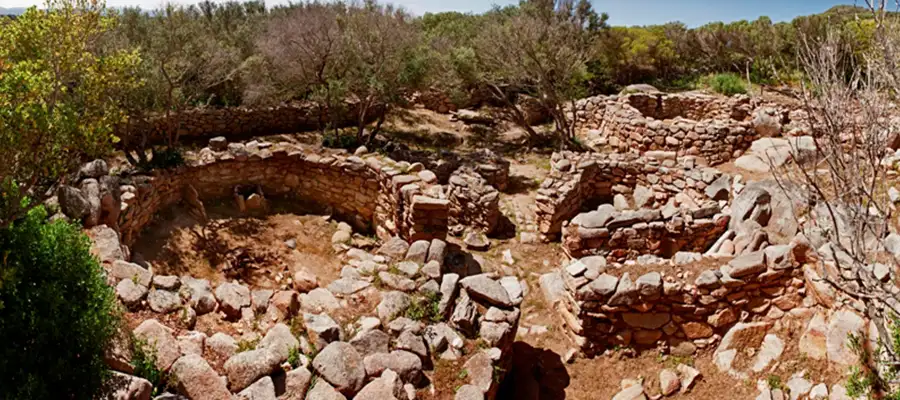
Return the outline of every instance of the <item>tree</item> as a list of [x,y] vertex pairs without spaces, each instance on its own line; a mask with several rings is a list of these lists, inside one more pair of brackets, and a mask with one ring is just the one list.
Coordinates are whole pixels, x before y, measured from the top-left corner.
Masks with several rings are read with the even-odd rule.
[[[256,93],[273,93],[277,99],[310,99],[319,104],[323,118],[336,130],[347,101],[352,101],[357,130],[356,137],[358,142],[371,141],[392,106],[404,103],[407,95],[419,88],[424,78],[424,61],[417,53],[420,42],[418,32],[410,22],[408,14],[391,6],[369,1],[361,5],[340,3],[302,3],[285,9],[269,22],[258,43],[269,68],[270,81],[254,88]],[[365,126],[377,111],[378,124],[366,137]]]
[[[254,53],[253,33],[260,17],[266,13],[264,5],[258,1],[215,3],[204,1],[195,6],[168,5],[149,14],[137,8],[126,8],[116,16],[120,22],[108,43],[111,48],[139,49],[142,55],[140,70],[148,84],[139,92],[123,93],[123,103],[127,105],[132,125],[144,123],[153,118],[163,118],[167,123],[165,139],[166,149],[155,154],[171,153],[179,139],[178,114],[192,106],[219,105],[236,105],[241,103],[243,90],[241,80]],[[153,149],[153,138],[148,137],[149,132],[127,128],[123,138],[126,157],[133,165],[148,166],[152,162],[147,157],[147,149]]]
[[535,0],[522,2],[519,8],[505,15],[498,9],[483,28],[474,43],[478,82],[490,89],[495,99],[505,105],[506,117],[523,128],[534,141],[539,136],[529,125],[522,110],[516,100],[521,93],[534,97],[551,116],[554,122],[554,132],[561,146],[574,141],[576,114],[567,114],[566,107],[574,108],[574,100],[586,94],[583,89],[588,78],[586,63],[591,59],[592,42],[598,31],[605,25],[606,15],[598,16],[587,0],[581,0],[577,3],[570,0]]
[[[800,226],[819,252],[824,267],[815,283],[831,286],[836,292],[861,305],[877,330],[877,337],[850,337],[850,345],[860,353],[860,364],[852,367],[847,389],[849,397],[900,398],[895,379],[900,363],[900,303],[891,289],[896,284],[881,282],[872,271],[876,263],[886,263],[893,269],[899,255],[894,206],[889,194],[888,170],[897,166],[883,164],[884,157],[889,154],[889,144],[895,144],[900,133],[900,122],[896,119],[893,103],[900,88],[898,20],[885,11],[886,0],[869,0],[868,4],[874,27],[871,43],[862,49],[853,48],[860,42],[846,39],[840,25],[832,26],[826,37],[810,39],[800,36],[800,64],[805,74],[802,99],[810,118],[809,125],[815,140],[815,148],[811,158],[793,168],[776,170],[775,177],[783,186],[798,185],[798,190],[785,192],[805,195],[800,204],[810,204],[811,211]],[[857,57],[861,50],[866,62],[860,64]]]
[[[113,134],[115,127],[125,121],[125,113],[118,101],[118,93],[133,91],[142,84],[135,73],[140,58],[135,51],[120,51],[104,54],[96,47],[99,37],[108,32],[113,21],[105,12],[103,4],[93,0],[51,0],[44,11],[32,7],[21,16],[0,24],[0,157],[5,161],[0,164],[0,227],[7,225],[49,195],[51,189],[71,171],[87,159],[105,155],[117,139]],[[25,197],[32,197],[32,202],[26,202]]]

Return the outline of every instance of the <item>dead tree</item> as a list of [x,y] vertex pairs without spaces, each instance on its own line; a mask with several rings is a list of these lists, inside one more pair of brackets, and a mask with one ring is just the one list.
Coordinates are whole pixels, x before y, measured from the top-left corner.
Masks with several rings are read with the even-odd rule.
[[[900,361],[894,334],[899,333],[900,297],[892,293],[894,283],[877,280],[872,267],[877,262],[897,263],[885,241],[893,229],[890,222],[894,216],[894,206],[888,194],[887,168],[881,162],[891,151],[889,147],[898,120],[894,117],[896,96],[900,91],[900,72],[897,67],[899,44],[896,17],[886,12],[887,0],[867,0],[870,15],[876,26],[873,42],[860,63],[853,55],[855,50],[835,33],[823,38],[801,37],[799,60],[806,78],[802,84],[802,103],[809,118],[808,125],[816,143],[814,154],[787,166],[773,169],[773,175],[788,195],[792,192],[786,189],[789,184],[800,186],[794,193],[805,196],[811,212],[798,219],[802,232],[816,244],[824,243],[817,254],[834,268],[826,269],[821,281],[852,300],[864,304],[869,318],[877,324],[879,338],[868,338],[879,343],[876,349],[865,349],[864,341],[857,337],[850,338],[852,347],[859,349],[862,362],[851,376],[850,387],[866,392],[876,395],[896,393],[898,388],[891,380]],[[799,154],[799,149],[791,148],[793,154]]]

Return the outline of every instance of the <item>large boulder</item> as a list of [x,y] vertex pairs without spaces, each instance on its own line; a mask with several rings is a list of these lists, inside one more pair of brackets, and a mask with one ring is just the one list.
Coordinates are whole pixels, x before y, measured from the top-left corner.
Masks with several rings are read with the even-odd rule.
[[423,366],[420,358],[413,353],[401,350],[396,350],[390,353],[376,353],[365,357],[364,362],[365,371],[368,376],[379,376],[386,370],[391,370],[399,374],[403,382],[416,383],[421,376]]
[[112,390],[110,399],[117,400],[149,400],[153,389],[152,385],[148,380],[138,377],[113,371],[109,377],[107,384]]
[[155,362],[157,368],[162,371],[167,371],[172,365],[181,355],[180,347],[176,339],[173,334],[173,330],[163,325],[158,321],[153,319],[143,321],[133,332],[137,339],[143,340],[146,345],[145,351],[150,351],[154,352],[156,357]]
[[216,289],[215,294],[216,298],[219,302],[221,310],[228,316],[232,318],[239,318],[241,315],[241,308],[251,306],[251,301],[250,290],[245,286],[238,284],[227,282],[219,285]]
[[343,342],[333,342],[320,351],[313,361],[312,365],[318,374],[338,391],[346,396],[352,396],[362,389],[366,376],[366,370],[363,359],[351,344]]
[[241,352],[234,355],[225,362],[224,367],[230,389],[235,392],[241,391],[263,377],[271,374],[278,370],[282,361],[280,355],[274,350],[267,348],[259,349]]
[[196,354],[189,354],[178,359],[172,366],[171,373],[177,385],[178,391],[193,400],[213,400],[228,399],[231,395],[224,381],[207,362],[204,358]]
[[492,279],[487,274],[481,274],[467,277],[460,280],[461,285],[473,299],[480,300],[492,305],[505,308],[513,307],[515,304],[510,298],[506,289],[498,282]]
[[75,220],[80,220],[91,214],[91,204],[79,189],[65,185],[61,185],[57,191],[57,195],[61,211],[67,216]]

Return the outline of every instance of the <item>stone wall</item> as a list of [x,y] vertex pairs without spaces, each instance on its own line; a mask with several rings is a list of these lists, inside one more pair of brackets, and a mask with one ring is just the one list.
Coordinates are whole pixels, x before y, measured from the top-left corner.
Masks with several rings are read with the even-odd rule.
[[449,221],[451,230],[461,234],[466,226],[476,228],[487,234],[493,233],[499,222],[500,214],[499,203],[500,193],[472,168],[464,167],[455,171],[447,186],[447,197],[451,204]]
[[[152,118],[148,121],[131,125],[127,129],[134,134],[147,133],[152,141],[164,141],[170,131],[174,127],[182,140],[202,140],[217,136],[223,136],[234,139],[257,136],[308,131],[319,129],[319,112],[312,103],[300,103],[261,108],[232,107],[188,110],[171,117],[176,121],[172,123],[163,116]],[[348,104],[346,113],[339,118],[340,126],[353,126],[356,122],[353,104]],[[374,120],[378,113],[371,111],[369,121]]]
[[151,175],[136,175],[125,178],[119,227],[125,242],[129,245],[157,212],[186,198],[193,188],[201,199],[230,197],[236,185],[259,185],[266,195],[286,196],[314,202],[331,208],[335,215],[363,230],[372,230],[383,239],[397,234],[411,240],[442,236],[446,234],[448,201],[431,198],[422,194],[428,186],[417,176],[403,174],[392,166],[391,161],[372,156],[360,157],[333,153],[313,154],[293,145],[273,145],[250,142],[246,144],[233,143],[221,152],[206,147],[195,154],[190,154],[188,164],[172,170],[158,171]]
[[390,149],[388,153],[392,159],[414,163],[421,163],[428,169],[434,172],[438,181],[442,184],[447,184],[453,172],[462,167],[469,167],[483,177],[489,185],[493,186],[498,190],[503,191],[508,187],[510,162],[488,149],[480,149],[463,154],[445,150],[438,152],[419,150],[413,150],[403,145],[399,145]]
[[637,93],[623,96],[598,96],[579,100],[576,104],[577,113],[582,120],[580,127],[587,132],[586,142],[593,145],[608,145],[621,152],[631,149],[640,152],[656,150],[675,151],[678,156],[702,156],[710,165],[718,164],[740,156],[758,136],[749,117],[756,107],[747,96],[736,96],[727,98],[698,94],[653,94]]
[[589,257],[574,261],[559,271],[565,286],[565,292],[557,307],[565,321],[566,331],[584,353],[592,356],[614,346],[654,347],[659,346],[674,348],[682,346],[705,348],[713,344],[737,321],[775,320],[802,303],[805,292],[803,273],[795,253],[798,247],[779,245],[738,257],[716,269],[708,269],[686,279],[687,273],[674,274],[671,268],[660,266],[659,270],[638,276],[609,267],[598,257]]
[[710,199],[727,200],[731,179],[715,169],[698,165],[695,157],[677,158],[674,152],[653,151],[641,156],[629,153],[611,154],[561,152],[552,155],[550,176],[541,185],[536,198],[536,216],[542,240],[548,241],[558,238],[566,223],[582,211],[588,211],[603,203],[612,203],[617,195],[624,201],[629,197],[635,200],[625,208],[659,208],[665,205],[688,210],[683,215],[698,215],[697,220],[709,216]]
[[604,221],[590,221],[590,213],[581,214],[573,219],[563,231],[564,249],[570,257],[581,257],[591,255],[602,255],[614,260],[622,260],[645,254],[650,254],[669,258],[678,251],[701,252],[706,251],[726,230],[728,226],[729,216],[721,213],[717,204],[713,204],[693,210],[681,209],[673,207],[667,210],[657,210],[645,209],[608,214]]

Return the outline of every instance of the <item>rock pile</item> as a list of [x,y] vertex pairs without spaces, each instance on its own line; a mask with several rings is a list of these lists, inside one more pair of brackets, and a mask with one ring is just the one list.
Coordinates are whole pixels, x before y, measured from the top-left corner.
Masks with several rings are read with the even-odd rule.
[[[517,330],[524,285],[516,278],[483,273],[469,275],[444,264],[448,245],[439,239],[409,243],[397,236],[389,240],[374,254],[350,248],[340,278],[320,288],[314,277],[306,277],[302,271],[278,288],[264,289],[238,282],[211,282],[205,279],[156,275],[144,266],[126,261],[122,245],[113,237],[95,244],[94,251],[99,255],[118,296],[131,312],[150,311],[132,333],[155,355],[156,368],[172,377],[177,386],[169,388],[190,399],[221,399],[233,397],[253,399],[344,399],[416,399],[416,391],[429,385],[436,360],[460,360],[467,373],[467,387],[461,393],[492,399],[511,361],[511,346]],[[135,380],[139,398],[149,398],[149,382],[123,374],[132,373],[129,351],[119,351],[109,356],[111,368],[120,370],[122,377]],[[229,324],[243,334],[237,338],[225,332],[210,332],[208,318],[204,330],[194,330],[197,317],[206,315]],[[359,315],[348,315],[340,310],[373,302],[378,305]],[[98,238],[109,227],[94,227]],[[471,351],[477,340],[480,350]]]

